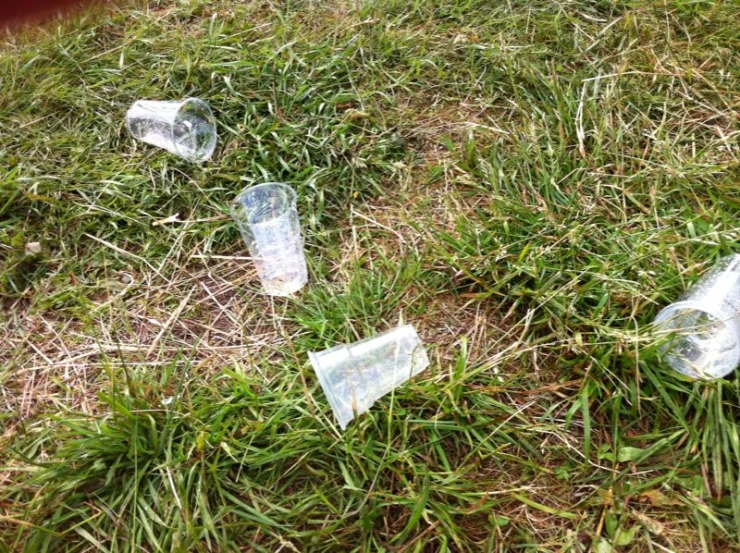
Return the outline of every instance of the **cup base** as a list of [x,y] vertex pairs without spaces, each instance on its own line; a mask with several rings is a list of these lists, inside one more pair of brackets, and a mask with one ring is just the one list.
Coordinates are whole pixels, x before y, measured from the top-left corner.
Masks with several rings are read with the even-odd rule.
[[659,313],[654,322],[661,335],[666,336],[668,341],[661,347],[666,362],[676,371],[691,378],[707,380],[721,378],[733,372],[740,362],[740,343],[737,332],[736,324],[717,313],[713,313],[695,302],[683,301],[668,306]]
[[294,280],[286,281],[277,279],[266,283],[263,282],[263,287],[266,294],[272,296],[283,297],[290,296],[294,294],[305,286],[308,280]]

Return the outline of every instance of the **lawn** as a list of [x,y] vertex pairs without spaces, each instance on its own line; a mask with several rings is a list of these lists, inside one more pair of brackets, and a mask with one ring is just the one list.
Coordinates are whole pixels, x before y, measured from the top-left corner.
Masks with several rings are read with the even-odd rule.
[[[662,363],[649,327],[652,319],[723,255],[738,251],[740,194],[740,5],[736,1],[670,0],[505,1],[479,0],[155,0],[110,6],[1,36],[0,58],[0,552],[86,551],[127,552],[367,552],[476,551],[563,552],[740,552],[740,383],[736,377],[701,384],[681,378]],[[388,330],[400,322],[413,323],[428,348],[430,367],[340,432],[306,354]],[[227,206],[244,186],[268,181],[289,182],[297,191],[309,265],[309,285],[291,299],[265,296]],[[123,115],[136,98],[173,99],[185,96],[206,98],[218,119],[219,143],[212,161],[197,166],[129,138]]]

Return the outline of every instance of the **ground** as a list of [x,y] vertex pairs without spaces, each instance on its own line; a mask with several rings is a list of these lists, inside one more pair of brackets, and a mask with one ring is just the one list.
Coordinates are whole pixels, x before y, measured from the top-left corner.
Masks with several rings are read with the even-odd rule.
[[[313,1],[186,0],[113,5],[3,36],[0,58],[0,551],[329,551],[740,552],[740,385],[735,377],[708,383],[685,381],[662,364],[648,323],[720,257],[737,250],[740,191],[740,4],[733,1],[355,0]],[[306,354],[374,334],[402,321],[416,326],[430,354],[430,368],[340,432]],[[289,182],[298,191],[311,283],[292,299],[265,297],[227,207],[240,188],[269,180]],[[213,159],[199,167],[130,139],[123,124],[126,108],[138,98],[171,99],[187,96],[206,98],[218,118],[219,144]]]

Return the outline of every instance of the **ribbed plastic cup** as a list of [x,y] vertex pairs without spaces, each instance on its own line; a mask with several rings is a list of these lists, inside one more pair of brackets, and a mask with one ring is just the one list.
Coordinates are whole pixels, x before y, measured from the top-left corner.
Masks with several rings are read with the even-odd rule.
[[412,325],[403,325],[370,338],[347,345],[341,345],[319,352],[309,352],[309,358],[341,428],[344,429],[355,416],[366,412],[380,398],[425,369],[429,364],[429,360],[417,333]]
[[235,199],[231,207],[231,213],[236,222],[247,245],[266,294],[277,296],[287,296],[299,290],[307,283],[308,278],[304,249],[296,203],[296,194],[289,185],[281,183],[266,183],[244,189]]
[[136,139],[164,149],[171,153],[190,161],[201,162],[209,159],[215,150],[217,139],[215,119],[209,107],[204,101],[194,98],[187,98],[179,101],[161,101],[141,100],[134,103],[126,114],[126,125],[132,136]]
[[673,369],[689,377],[697,379],[715,379],[723,377],[735,370],[740,362],[740,255],[733,255],[723,258],[703,276],[676,302],[663,309],[654,321],[658,335],[665,340],[661,347],[666,361]]

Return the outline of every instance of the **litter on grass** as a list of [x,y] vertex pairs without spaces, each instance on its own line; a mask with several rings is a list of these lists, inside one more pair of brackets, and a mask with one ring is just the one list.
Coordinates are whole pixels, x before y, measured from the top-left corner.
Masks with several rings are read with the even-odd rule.
[[735,370],[740,362],[740,255],[735,254],[724,258],[700,279],[676,302],[663,309],[654,321],[658,333],[664,340],[662,347],[666,362],[675,370],[689,377],[699,379],[714,379],[723,377]]
[[279,183],[266,183],[244,189],[232,203],[231,212],[247,245],[266,294],[277,296],[287,296],[301,289],[307,282],[308,277],[303,242],[297,208],[295,191],[287,184]]
[[200,162],[210,159],[216,147],[217,137],[215,119],[207,103],[197,98],[188,98],[176,101],[161,101],[141,100],[134,103],[126,114],[126,125],[132,136],[136,139],[164,149],[171,153],[190,161]]
[[403,325],[373,337],[347,345],[341,345],[319,352],[309,352],[309,357],[323,390],[327,397],[340,427],[344,429],[355,416],[367,412],[374,402],[425,369],[429,364],[429,359],[417,333],[412,325]]

